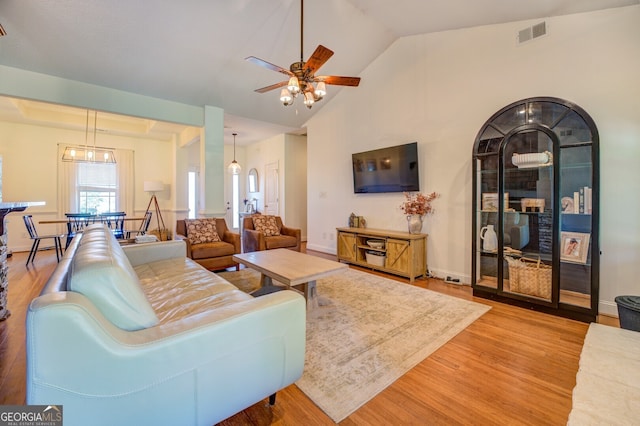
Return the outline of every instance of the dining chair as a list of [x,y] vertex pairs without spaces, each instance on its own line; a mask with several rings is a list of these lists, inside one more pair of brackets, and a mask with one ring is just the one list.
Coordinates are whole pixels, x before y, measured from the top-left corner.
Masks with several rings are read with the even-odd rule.
[[131,238],[131,235],[137,236],[138,235],[145,235],[150,225],[152,215],[152,211],[147,211],[142,222],[140,226],[136,229],[125,230],[126,237],[127,239]]
[[[28,257],[26,263],[27,266],[35,260],[36,253],[40,248],[40,241],[48,239],[52,239],[54,243],[54,249],[55,249],[58,262],[63,254],[62,250],[61,239],[65,234],[59,235],[60,234],[52,235],[39,235],[34,225],[32,215],[24,215],[23,219],[31,240],[34,240]],[[52,248],[50,247],[42,247],[43,250]]]
[[67,235],[65,249],[68,247],[71,241],[76,234],[82,232],[86,226],[95,223],[96,215],[87,213],[64,213],[68,220],[67,225]]
[[100,221],[105,224],[106,224],[116,238],[117,239],[124,239],[125,235],[124,226],[124,221],[126,214],[125,212],[110,212],[106,213],[99,214]]

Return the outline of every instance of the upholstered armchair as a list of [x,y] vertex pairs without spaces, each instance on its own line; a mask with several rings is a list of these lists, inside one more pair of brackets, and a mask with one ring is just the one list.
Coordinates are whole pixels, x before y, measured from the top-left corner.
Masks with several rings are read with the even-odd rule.
[[243,231],[242,240],[244,252],[250,252],[281,248],[287,248],[299,252],[301,248],[301,230],[296,228],[291,228],[283,225],[281,218],[279,216],[261,215],[254,215],[249,217],[245,217],[243,223]]
[[226,221],[222,218],[202,218],[200,219],[189,219],[177,220],[176,229],[176,239],[181,239],[185,241],[187,250],[187,256],[207,269],[212,271],[225,269],[234,265],[239,270],[239,264],[233,261],[232,256],[241,252],[241,244],[240,235],[231,231],[227,228]]
[[504,212],[504,221],[503,225],[504,229],[504,245],[519,250],[526,246],[529,242],[529,226],[528,215],[517,212]]

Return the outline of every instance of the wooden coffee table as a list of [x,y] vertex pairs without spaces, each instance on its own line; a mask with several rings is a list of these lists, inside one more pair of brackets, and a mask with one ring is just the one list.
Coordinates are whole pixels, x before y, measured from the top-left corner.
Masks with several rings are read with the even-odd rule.
[[286,249],[277,249],[272,250],[252,252],[234,255],[233,260],[261,273],[261,287],[273,286],[273,279],[290,287],[303,286],[303,292],[309,308],[317,306],[316,293],[316,280],[341,270],[348,269],[348,265],[338,262],[309,255]]

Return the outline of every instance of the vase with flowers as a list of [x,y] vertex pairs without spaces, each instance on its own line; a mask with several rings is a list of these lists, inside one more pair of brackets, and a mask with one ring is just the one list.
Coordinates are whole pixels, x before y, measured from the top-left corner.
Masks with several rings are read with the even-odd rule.
[[419,234],[422,230],[423,220],[426,215],[434,213],[431,203],[438,195],[435,191],[429,194],[415,193],[404,193],[405,200],[400,207],[407,217],[408,227],[409,234]]

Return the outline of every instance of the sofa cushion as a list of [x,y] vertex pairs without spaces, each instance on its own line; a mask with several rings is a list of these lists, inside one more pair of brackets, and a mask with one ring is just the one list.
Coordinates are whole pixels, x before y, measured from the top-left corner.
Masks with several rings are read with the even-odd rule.
[[72,269],[68,285],[69,290],[75,291],[90,299],[106,318],[119,328],[130,331],[143,329],[156,325],[158,320],[141,287],[136,274],[117,240],[103,224],[96,224],[85,229],[81,237],[82,239],[73,258]]
[[234,247],[232,244],[220,241],[218,242],[214,242],[192,245],[191,250],[191,258],[195,260],[200,259],[206,259],[225,256],[230,256],[234,254]]
[[135,270],[139,277],[142,288],[160,320],[160,324],[164,324],[214,309],[253,299],[250,295],[241,291],[221,277],[204,269],[189,258],[174,258],[165,260],[138,265]]
[[216,228],[216,218],[204,218],[202,219],[185,219],[187,237],[192,245],[197,244],[221,241]]
[[252,217],[253,220],[254,230],[261,232],[265,236],[276,236],[280,235],[280,227],[279,227],[275,216],[267,215],[259,215]]
[[295,247],[297,244],[297,240],[295,237],[282,235],[274,236],[265,239],[266,249],[270,250],[271,249],[284,248]]

